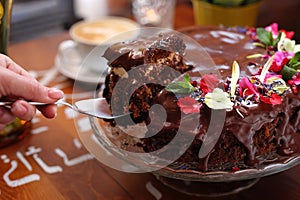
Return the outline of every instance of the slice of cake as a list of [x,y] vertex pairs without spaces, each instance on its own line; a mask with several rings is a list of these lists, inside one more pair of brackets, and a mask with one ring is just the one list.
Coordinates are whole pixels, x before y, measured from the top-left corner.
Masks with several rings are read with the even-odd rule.
[[[123,133],[121,129],[111,129],[116,130],[114,134],[122,136],[119,142],[121,148],[131,151],[138,149],[148,153],[154,153],[167,147],[172,149],[169,158],[177,158],[171,166],[175,169],[188,169],[202,171],[229,170],[236,170],[248,168],[258,168],[263,165],[274,162],[279,162],[283,159],[299,153],[300,141],[300,95],[298,91],[300,87],[300,77],[299,73],[300,61],[300,47],[291,39],[293,32],[278,31],[277,24],[273,24],[269,27],[253,29],[217,27],[192,27],[180,31],[197,41],[208,53],[215,63],[220,73],[220,77],[211,73],[201,72],[198,68],[187,63],[185,57],[189,50],[181,39],[175,34],[161,34],[154,37],[126,43],[117,44],[108,49],[104,56],[108,59],[111,69],[105,83],[104,96],[112,107],[117,107],[122,111],[129,111],[135,123],[151,124],[145,132],[145,137],[139,138]],[[166,77],[165,84],[161,85],[150,83],[157,77]],[[164,71],[166,66],[170,67],[179,73],[169,74]],[[165,112],[149,109],[155,105],[159,105]],[[172,142],[180,131],[180,138],[177,143]],[[121,80],[124,87],[115,87]],[[129,99],[124,100],[122,94],[129,95]],[[109,125],[113,127],[117,124],[112,120]],[[135,69],[142,65],[140,73]],[[126,127],[126,121],[118,125]],[[133,87],[137,82],[140,87]],[[136,72],[130,75],[131,70]],[[161,119],[166,120],[162,124]],[[144,85],[141,80],[146,81]]]
[[[153,84],[153,80],[164,82],[166,85],[179,75],[177,74],[169,74],[163,70],[165,66],[171,67],[180,73],[182,73],[192,69],[192,66],[185,64],[183,60],[183,54],[186,47],[181,38],[174,34],[162,33],[152,38],[143,38],[132,42],[118,43],[109,48],[104,54],[104,56],[108,61],[108,63],[111,68],[110,74],[106,78],[105,84],[106,86],[104,90],[103,95],[112,106],[121,112],[128,110],[131,112],[135,122],[140,122],[145,120],[148,115],[148,111],[151,107],[153,98],[164,88],[162,85]],[[116,91],[115,84],[122,78],[122,86]],[[128,94],[132,94],[131,98],[127,100],[122,98],[128,96]],[[116,95],[112,98],[113,90],[115,90],[114,92],[121,95]],[[128,78],[128,72],[132,71],[131,78]],[[163,77],[164,80],[157,80],[158,77]],[[139,85],[139,88],[135,88],[134,85]],[[138,67],[139,69],[133,72],[133,69],[137,69]]]

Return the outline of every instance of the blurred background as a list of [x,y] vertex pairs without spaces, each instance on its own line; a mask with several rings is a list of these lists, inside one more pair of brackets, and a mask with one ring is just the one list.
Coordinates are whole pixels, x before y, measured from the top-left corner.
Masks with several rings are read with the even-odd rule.
[[[130,17],[132,16],[131,9],[131,0],[14,0],[12,15],[10,39],[11,43],[22,41],[34,38],[38,36],[45,35],[68,30],[73,23],[82,19],[91,17],[102,17],[106,15],[112,15]],[[296,32],[295,38],[299,43],[300,39],[300,17],[299,13],[300,4],[300,0],[263,0],[261,5],[257,22],[257,26],[265,26],[277,21],[281,29],[292,30]],[[191,0],[177,0],[177,4],[185,4],[188,6],[192,6]]]

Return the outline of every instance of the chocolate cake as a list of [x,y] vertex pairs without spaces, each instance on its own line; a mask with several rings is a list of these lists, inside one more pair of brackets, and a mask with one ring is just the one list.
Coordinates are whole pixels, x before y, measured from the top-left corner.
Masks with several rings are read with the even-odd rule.
[[[172,154],[181,154],[177,157],[170,154],[170,158],[177,158],[172,165],[178,169],[188,169],[202,171],[229,170],[238,170],[248,168],[258,168],[262,165],[274,162],[299,153],[300,115],[300,77],[298,68],[300,67],[300,49],[291,38],[293,33],[284,30],[278,31],[277,24],[273,24],[265,28],[213,27],[192,27],[181,30],[182,33],[194,39],[206,50],[218,69],[219,75],[199,70],[195,64],[190,64],[185,58],[190,50],[178,34],[170,33],[162,33],[152,37],[113,45],[104,54],[111,68],[110,74],[106,77],[104,96],[114,109],[120,112],[130,112],[134,123],[140,123],[151,124],[145,132],[145,137],[141,138],[129,135],[116,128],[114,134],[120,135],[118,144],[125,150],[152,153],[162,149],[166,146],[173,149]],[[113,120],[107,121],[113,128],[117,124],[125,127],[132,122],[120,119],[117,123]],[[161,105],[165,111],[165,115],[158,110],[149,110],[154,105]],[[170,146],[179,131],[182,133],[178,142]],[[161,125],[160,118],[163,114],[166,121]],[[175,70],[170,73],[168,66]],[[163,80],[153,81],[163,76]],[[115,87],[119,83],[124,87]]]

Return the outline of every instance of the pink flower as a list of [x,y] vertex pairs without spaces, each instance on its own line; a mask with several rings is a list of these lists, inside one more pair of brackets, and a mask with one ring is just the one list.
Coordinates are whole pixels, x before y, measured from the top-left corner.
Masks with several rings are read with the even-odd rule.
[[208,74],[203,76],[200,82],[200,87],[202,91],[203,91],[205,95],[206,94],[213,91],[217,86],[219,82],[219,79],[213,74]]
[[258,93],[256,89],[252,83],[250,82],[248,78],[244,77],[243,78],[239,80],[239,84],[240,90],[239,88],[240,96],[242,97],[254,94],[257,95],[258,95]]
[[283,66],[287,64],[289,61],[294,55],[295,54],[291,52],[287,52],[277,51],[275,54],[273,63],[272,64],[270,68],[270,71],[279,72],[281,71]]
[[276,39],[278,35],[278,24],[276,23],[272,23],[272,24],[266,27],[265,26],[265,30],[271,32],[272,34],[274,39]]
[[194,99],[190,97],[186,97],[182,98],[179,98],[177,102],[177,104],[180,108],[181,111],[186,114],[193,113],[198,113],[200,112],[201,104],[197,101]]
[[284,32],[286,34],[286,38],[292,39],[293,35],[294,37],[294,32],[292,31],[288,31],[281,29],[282,30],[278,31],[278,24],[276,23],[272,23],[272,24],[266,27],[265,26],[265,30],[268,30],[266,31],[272,32],[273,37],[275,40],[278,36],[279,32]]
[[260,98],[261,101],[265,103],[274,105],[281,104],[282,101],[281,96],[278,95],[274,93],[270,96],[272,97],[266,97],[261,95]]
[[281,30],[279,31],[285,33],[286,37],[286,38],[291,39],[292,39],[295,33],[296,32],[291,31]]
[[294,75],[296,76],[294,77],[287,82],[291,85],[300,85],[300,74],[296,74],[298,75]]
[[267,73],[265,78],[265,82],[263,83],[267,83],[266,82],[269,78],[273,78],[276,77],[282,79],[282,75],[280,74],[271,73]]

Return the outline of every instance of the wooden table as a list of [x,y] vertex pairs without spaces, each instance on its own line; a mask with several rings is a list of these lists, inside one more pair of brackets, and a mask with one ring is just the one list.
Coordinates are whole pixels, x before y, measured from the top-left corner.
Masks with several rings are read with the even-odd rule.
[[[70,199],[74,200],[83,199],[90,200],[99,199],[198,199],[175,191],[163,185],[150,173],[135,174],[120,172],[110,168],[93,158],[83,145],[78,135],[78,131],[85,132],[91,132],[87,119],[82,116],[71,115],[70,110],[59,106],[58,115],[55,119],[50,120],[38,115],[33,119],[31,133],[21,141],[0,150],[0,199],[6,200],[15,199],[29,200],[41,199],[45,200]],[[68,33],[61,33],[17,44],[11,45],[9,49],[10,56],[18,63],[35,74],[38,79],[45,84],[63,89],[69,99],[73,91],[73,81],[64,77],[53,68],[58,46],[62,41],[69,39]],[[300,199],[300,166],[299,166],[278,174],[262,178],[259,182],[249,189],[232,196],[224,197],[218,199],[283,199],[296,200]],[[189,6],[177,6],[175,29],[194,24],[192,11]],[[208,199],[204,196],[199,199]],[[48,78],[56,76],[52,79]]]

